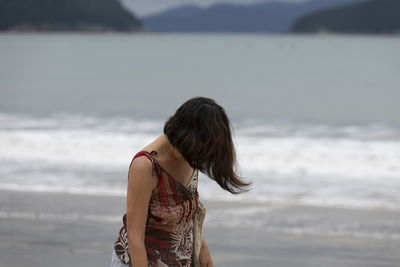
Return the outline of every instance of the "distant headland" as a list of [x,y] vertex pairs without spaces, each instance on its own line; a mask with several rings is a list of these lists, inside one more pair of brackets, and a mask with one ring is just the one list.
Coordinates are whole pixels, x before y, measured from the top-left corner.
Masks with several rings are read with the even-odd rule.
[[312,0],[301,2],[286,2],[270,1],[245,5],[233,4],[215,4],[207,8],[202,8],[190,5],[185,5],[169,9],[158,14],[139,18],[135,15],[135,11],[126,9],[119,0],[0,0],[0,31],[92,31],[189,32],[236,32],[271,33],[317,33],[321,32],[344,33],[354,33],[391,34],[400,32],[400,0]]
[[0,31],[144,31],[143,25],[132,12],[125,10],[117,0],[21,0],[0,0]]
[[369,0],[364,2],[338,7],[312,13],[299,18],[294,24],[292,28],[292,32],[301,33],[326,32],[349,33],[366,33],[383,34],[400,33],[400,0]]

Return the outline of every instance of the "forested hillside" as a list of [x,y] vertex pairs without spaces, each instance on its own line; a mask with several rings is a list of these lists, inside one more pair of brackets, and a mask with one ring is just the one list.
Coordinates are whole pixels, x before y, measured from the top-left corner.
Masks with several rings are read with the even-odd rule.
[[120,31],[135,30],[140,30],[142,26],[141,22],[132,13],[125,10],[117,0],[0,0],[0,30],[96,30],[116,30]]
[[330,9],[313,13],[300,18],[296,22],[292,28],[292,32],[312,32],[325,31],[332,32],[355,33],[391,33],[400,32],[400,0],[370,0],[365,2]]
[[246,4],[224,3],[215,4],[205,8],[199,7],[195,5],[185,5],[172,8],[154,15],[142,17],[142,20],[145,27],[154,31],[166,32],[170,31],[175,32],[256,32],[273,33],[290,32],[292,24],[301,16],[315,11],[345,4],[363,1],[361,0],[313,0],[298,2],[276,1],[269,1]]

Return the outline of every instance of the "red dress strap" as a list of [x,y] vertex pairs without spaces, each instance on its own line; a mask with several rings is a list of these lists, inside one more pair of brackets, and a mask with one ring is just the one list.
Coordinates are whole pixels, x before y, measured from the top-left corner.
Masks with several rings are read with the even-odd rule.
[[[140,156],[141,156],[145,155],[148,159],[152,161],[152,174],[153,176],[157,167],[155,163],[155,161],[151,154],[152,153],[150,153],[146,151],[139,151],[139,152],[135,154],[130,164],[129,168],[129,170],[132,164],[134,159]],[[128,174],[128,180],[129,178],[129,172]]]

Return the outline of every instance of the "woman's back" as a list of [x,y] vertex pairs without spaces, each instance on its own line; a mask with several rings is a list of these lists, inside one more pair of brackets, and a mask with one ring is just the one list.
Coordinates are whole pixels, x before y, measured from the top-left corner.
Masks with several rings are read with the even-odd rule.
[[[201,221],[204,217],[205,207],[200,203],[197,189],[198,181],[198,169],[194,169],[187,186],[184,185],[168,173],[158,162],[154,157],[155,150],[149,152],[142,150],[133,157],[131,164],[136,157],[145,156],[152,162],[153,168],[153,172],[158,176],[158,184],[152,192],[149,204],[145,233],[145,245],[149,266],[193,266],[194,261],[194,257],[198,252],[201,240],[196,240],[200,231],[201,236],[201,222],[197,227],[198,219],[194,220],[195,216],[200,217]],[[118,239],[113,246],[116,254],[122,263],[133,265],[129,253],[126,217],[127,218],[126,212],[123,216],[123,225],[119,233]]]

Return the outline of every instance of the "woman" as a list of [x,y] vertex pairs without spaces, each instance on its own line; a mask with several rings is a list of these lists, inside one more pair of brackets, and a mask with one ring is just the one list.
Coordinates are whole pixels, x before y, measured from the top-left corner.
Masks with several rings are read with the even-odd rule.
[[136,267],[161,266],[214,266],[211,255],[206,242],[202,235],[202,224],[205,214],[205,208],[199,200],[197,189],[198,179],[198,171],[202,172],[218,183],[223,189],[235,194],[245,191],[250,184],[241,180],[233,170],[236,164],[236,156],[231,133],[230,122],[223,108],[212,99],[203,97],[194,97],[185,102],[164,125],[163,134],[150,143],[134,156],[129,167],[127,195],[127,211],[123,217],[123,225],[114,246],[111,266],[132,266]]

